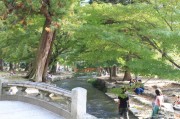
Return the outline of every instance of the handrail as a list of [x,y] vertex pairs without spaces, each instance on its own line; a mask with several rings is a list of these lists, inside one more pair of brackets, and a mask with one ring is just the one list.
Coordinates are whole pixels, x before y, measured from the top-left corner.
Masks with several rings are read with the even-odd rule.
[[[40,106],[41,106],[68,119],[97,119],[97,118],[87,113],[86,114],[86,109],[87,93],[86,89],[80,88],[80,87],[72,89],[72,91],[69,91],[56,86],[56,85],[49,84],[40,82],[20,81],[5,81],[1,79],[0,80],[0,100],[11,100],[22,101]],[[26,89],[28,89],[29,88],[38,90],[38,94],[34,93],[37,95],[28,95]],[[60,99],[56,101],[53,100],[52,97],[49,96],[53,93],[55,97],[59,97]],[[16,88],[15,94],[10,92],[15,89]]]
[[59,95],[65,96],[70,98],[71,96],[71,91],[70,91],[57,87],[56,86],[45,83],[39,82],[34,82],[26,81],[22,82],[24,81],[18,82],[20,81],[16,82],[18,81],[14,81],[10,82],[4,82],[2,85],[2,87],[15,86],[22,87],[33,88],[46,91],[51,93],[55,93]]

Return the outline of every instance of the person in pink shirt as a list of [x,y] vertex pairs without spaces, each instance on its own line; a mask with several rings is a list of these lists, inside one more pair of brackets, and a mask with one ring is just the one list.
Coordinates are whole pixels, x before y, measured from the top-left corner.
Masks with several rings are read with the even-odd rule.
[[180,96],[177,96],[176,101],[175,100],[174,105],[180,105]]
[[177,95],[176,98],[175,102],[173,104],[173,109],[176,110],[180,111],[180,96]]
[[155,92],[156,93],[156,97],[153,103],[153,108],[152,115],[151,119],[156,119],[158,112],[163,104],[164,102],[164,98],[160,89],[156,89]]

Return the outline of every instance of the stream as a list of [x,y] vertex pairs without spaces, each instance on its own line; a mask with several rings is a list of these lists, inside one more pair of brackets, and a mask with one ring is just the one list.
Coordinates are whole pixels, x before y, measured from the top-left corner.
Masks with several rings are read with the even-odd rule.
[[[117,103],[116,103],[110,98],[102,92],[93,87],[90,83],[87,82],[86,78],[77,78],[75,79],[70,79],[60,80],[53,83],[57,85],[57,86],[68,90],[71,90],[76,87],[81,87],[87,89],[87,113],[88,113],[97,117],[97,118],[104,119],[118,119],[118,107]],[[132,114],[128,114],[130,115],[130,119],[137,119]]]

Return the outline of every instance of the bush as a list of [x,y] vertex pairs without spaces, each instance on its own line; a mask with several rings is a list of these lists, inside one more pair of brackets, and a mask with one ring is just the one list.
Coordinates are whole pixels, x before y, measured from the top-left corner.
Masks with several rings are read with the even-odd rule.
[[98,79],[92,79],[88,82],[91,82],[92,85],[99,90],[105,92],[107,92],[107,88],[105,82],[105,81]]

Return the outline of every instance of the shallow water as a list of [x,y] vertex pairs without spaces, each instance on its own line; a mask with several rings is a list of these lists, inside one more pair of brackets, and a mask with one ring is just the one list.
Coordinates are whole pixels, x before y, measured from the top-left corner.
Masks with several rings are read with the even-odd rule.
[[[90,83],[87,83],[86,79],[80,78],[71,80],[70,79],[57,81],[55,82],[54,83],[58,86],[65,89],[70,90],[76,87],[81,87],[87,89],[87,112],[90,114],[102,119],[118,119],[118,107],[117,103],[116,103],[110,98],[102,92],[93,87]],[[136,119],[131,113],[130,115],[130,119]]]

